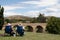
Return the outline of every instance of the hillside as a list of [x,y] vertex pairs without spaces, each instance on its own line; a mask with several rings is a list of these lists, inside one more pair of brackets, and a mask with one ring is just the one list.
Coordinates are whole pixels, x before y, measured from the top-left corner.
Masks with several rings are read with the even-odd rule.
[[5,19],[14,19],[21,20],[19,19],[24,20],[29,20],[33,18],[25,16],[18,15],[14,15],[12,16],[5,17]]

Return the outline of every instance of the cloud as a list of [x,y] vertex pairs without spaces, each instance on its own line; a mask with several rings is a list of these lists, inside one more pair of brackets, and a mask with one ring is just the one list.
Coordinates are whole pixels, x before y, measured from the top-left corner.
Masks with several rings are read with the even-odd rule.
[[40,4],[39,1],[24,1],[26,2],[22,2],[20,3],[29,4]]
[[53,12],[45,15],[47,16],[51,16],[60,17],[60,13],[58,12]]
[[4,6],[5,11],[11,10],[20,9],[25,8],[21,6],[12,5],[14,6],[9,5],[8,6]]
[[30,1],[20,2],[26,4],[36,5],[37,7],[46,6],[53,5],[57,3],[57,0],[42,0],[38,1]]
[[39,11],[29,11],[23,14],[25,16],[34,17],[38,17],[39,13]]
[[55,4],[55,5],[48,7],[45,9],[41,10],[42,13],[45,13],[46,16],[53,16],[60,17],[60,4]]
[[[4,6],[4,17],[6,17],[6,16],[12,16],[12,15],[21,15],[21,13],[18,13],[14,11],[15,9],[24,9],[24,7],[20,6],[13,5],[13,6],[9,5],[8,6],[6,5]],[[10,10],[13,10],[13,11]],[[14,11],[14,12],[13,12]]]
[[25,13],[18,13],[12,12],[8,11],[10,12],[5,12],[4,14],[5,18],[7,16],[17,15],[21,15],[31,17],[38,17],[39,13],[39,11],[29,11]]
[[[8,6],[6,5],[4,7],[5,8],[5,11],[4,14],[5,16],[11,16],[11,15],[24,15],[24,16],[29,16],[29,17],[37,17],[39,15],[39,12],[44,13],[45,14],[45,16],[56,16],[56,17],[60,17],[60,4],[58,3],[59,1],[58,0],[38,0],[37,2],[36,0],[22,1],[22,2],[18,2],[19,3],[13,4],[13,5],[9,5]],[[22,10],[26,12],[22,13],[21,12],[17,12],[18,10],[17,11],[14,11],[15,9],[23,9],[26,8],[25,10]],[[12,12],[10,10],[13,10]],[[38,8],[36,9],[36,8]],[[29,10],[27,11],[27,10]],[[43,8],[44,7],[44,8]],[[33,10],[33,11],[32,11]],[[14,12],[13,11],[14,11]]]
[[21,13],[12,12],[10,11],[6,11],[8,12],[4,12],[4,17],[16,15],[21,15]]

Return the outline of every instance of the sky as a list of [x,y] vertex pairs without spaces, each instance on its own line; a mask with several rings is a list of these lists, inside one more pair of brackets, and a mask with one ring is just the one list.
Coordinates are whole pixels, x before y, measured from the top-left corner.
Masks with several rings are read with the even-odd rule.
[[20,15],[32,17],[38,17],[38,16],[40,13],[45,15],[46,16],[53,16],[60,17],[60,0],[0,0],[0,5],[4,7],[4,16],[9,16],[16,15]]

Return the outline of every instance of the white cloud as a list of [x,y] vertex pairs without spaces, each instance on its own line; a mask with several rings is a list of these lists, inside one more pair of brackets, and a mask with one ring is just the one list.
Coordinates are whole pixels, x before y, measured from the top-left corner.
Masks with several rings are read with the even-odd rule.
[[57,3],[57,0],[42,0],[38,1],[30,1],[22,2],[20,3],[29,4],[35,4],[37,8],[38,7],[45,6],[53,5]]
[[17,5],[13,6],[9,5],[11,6],[4,6],[5,11],[17,9],[25,8],[24,7],[20,6],[15,6]]
[[4,15],[5,16],[10,16],[17,15],[21,15],[31,17],[38,17],[39,13],[39,11],[29,11],[25,13],[18,13],[7,11],[9,12],[5,12]]
[[28,1],[24,2],[20,2],[22,3],[27,4],[40,4],[39,1]]
[[33,17],[38,17],[39,13],[39,11],[29,11],[24,14],[22,15],[26,16]]
[[24,8],[25,7],[17,6],[4,6],[4,16],[9,16],[16,15],[20,15],[20,13],[12,12],[10,11],[12,10]]
[[40,5],[37,6],[46,6],[53,5],[57,3],[57,0],[41,0]]
[[60,13],[56,12],[58,13],[54,12],[51,12],[53,13],[46,14],[46,16],[51,16],[60,17]]
[[[43,0],[37,1],[34,0],[30,1],[26,1],[18,3],[12,6],[11,5],[5,6],[4,5],[5,11],[4,15],[6,16],[7,14],[7,16],[16,15],[22,15],[32,17],[37,17],[39,14],[39,12],[43,13],[47,16],[53,16],[60,17],[60,4],[58,4],[58,0]],[[29,7],[29,8],[30,9],[31,8],[32,9],[32,7],[31,7],[28,6],[31,5],[33,5],[34,10],[36,8],[39,8],[35,11],[33,10],[34,11],[29,10],[30,11],[24,12],[26,13],[17,13],[17,10],[16,13],[14,12],[7,11],[9,10],[22,9],[24,9],[25,8],[28,10],[29,9],[27,8],[26,7]],[[46,7],[45,9],[40,10],[38,9],[42,7]],[[26,4],[30,4],[29,5],[26,5]],[[49,6],[47,7],[45,6]],[[20,5],[20,3],[21,3],[21,4]],[[22,5],[24,6],[21,6]],[[26,10],[25,9],[25,11],[26,11]]]
[[21,15],[21,13],[17,13],[8,11],[9,12],[4,12],[4,17],[9,16],[17,15]]
[[48,7],[45,9],[41,10],[42,13],[45,13],[46,16],[53,16],[60,17],[60,4],[55,4],[55,5]]

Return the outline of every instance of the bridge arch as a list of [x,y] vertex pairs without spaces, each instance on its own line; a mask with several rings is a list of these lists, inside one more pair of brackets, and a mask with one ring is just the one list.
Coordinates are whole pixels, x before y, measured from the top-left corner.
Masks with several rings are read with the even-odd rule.
[[28,25],[25,27],[26,31],[31,32],[33,32],[33,27],[30,25]]
[[37,25],[36,28],[35,28],[37,33],[42,33],[43,31],[43,27],[41,25]]

